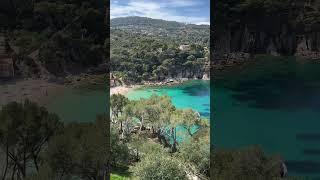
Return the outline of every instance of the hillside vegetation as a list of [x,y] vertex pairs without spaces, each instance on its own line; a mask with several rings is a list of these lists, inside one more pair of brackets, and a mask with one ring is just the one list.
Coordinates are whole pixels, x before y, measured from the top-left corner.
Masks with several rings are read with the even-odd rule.
[[[208,48],[209,38],[209,26],[186,25],[181,23],[154,19],[141,17],[127,17],[125,18],[116,18],[111,20],[111,58],[110,63],[112,71],[127,82],[132,83],[144,81],[158,81],[170,77],[202,78],[205,71],[205,66],[209,60],[209,52]],[[186,49],[181,49],[180,45],[185,45]]]
[[107,32],[105,14],[106,5],[103,0],[94,1],[90,0],[58,0],[54,1],[50,0],[2,0],[1,5],[0,22],[9,40],[9,43],[14,52],[16,63],[16,70],[23,76],[41,76],[40,68],[45,68],[50,74],[58,76],[64,76],[68,74],[76,74],[87,69],[89,67],[96,66],[105,61],[104,56],[104,50],[103,46],[106,38]]

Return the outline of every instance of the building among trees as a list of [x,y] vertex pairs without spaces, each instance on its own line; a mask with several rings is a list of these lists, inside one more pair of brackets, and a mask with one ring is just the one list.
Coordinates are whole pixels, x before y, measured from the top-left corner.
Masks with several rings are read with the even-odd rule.
[[179,46],[179,49],[182,51],[188,51],[190,48],[190,46],[186,44],[183,44]]

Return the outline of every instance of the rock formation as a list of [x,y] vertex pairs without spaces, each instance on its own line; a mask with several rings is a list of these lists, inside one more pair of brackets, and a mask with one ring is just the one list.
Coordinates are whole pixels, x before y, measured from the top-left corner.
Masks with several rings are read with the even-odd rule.
[[[295,0],[285,1],[277,3],[271,0],[263,1],[255,0],[250,3],[240,2],[224,3],[217,4],[217,9],[214,21],[216,22],[214,27],[213,46],[214,54],[220,54],[220,58],[223,54],[235,54],[239,53],[258,54],[285,55],[291,55],[302,56],[306,58],[316,59],[320,59],[320,19],[319,2],[312,0]],[[226,59],[213,57],[214,63],[220,63],[220,60],[226,61]],[[224,6],[229,6],[228,12],[222,10]],[[227,58],[233,55],[226,55]],[[242,55],[239,59],[243,59]]]

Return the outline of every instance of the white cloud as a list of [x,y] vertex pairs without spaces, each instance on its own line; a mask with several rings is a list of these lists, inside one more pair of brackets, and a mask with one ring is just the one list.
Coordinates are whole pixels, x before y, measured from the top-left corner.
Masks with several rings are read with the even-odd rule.
[[120,5],[117,3],[111,3],[110,12],[111,19],[116,17],[133,16],[141,16],[159,19],[182,22],[198,24],[198,23],[209,22],[209,17],[203,17],[185,16],[179,15],[174,11],[170,11],[169,8],[182,7],[188,7],[196,5],[198,1],[192,0],[183,0],[161,1],[153,2],[141,0],[130,0],[127,5]]
[[170,1],[168,1],[161,3],[165,6],[170,7],[185,7],[189,6],[200,5],[198,4],[202,2],[200,2],[196,0],[174,0]]
[[210,25],[210,22],[197,22],[199,23],[195,23],[198,25]]

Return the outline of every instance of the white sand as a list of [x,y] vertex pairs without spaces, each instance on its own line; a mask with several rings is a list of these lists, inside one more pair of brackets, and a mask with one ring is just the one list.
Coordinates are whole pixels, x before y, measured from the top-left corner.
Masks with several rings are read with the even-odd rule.
[[114,87],[110,88],[110,95],[117,94],[119,94],[126,95],[127,93],[137,87],[135,86],[130,86],[132,87],[124,86],[116,86],[118,87]]

